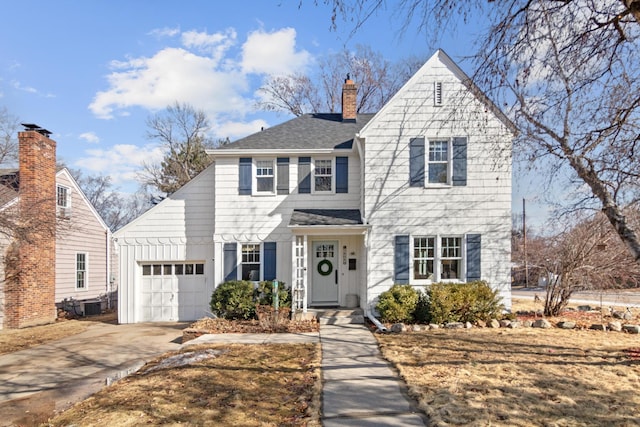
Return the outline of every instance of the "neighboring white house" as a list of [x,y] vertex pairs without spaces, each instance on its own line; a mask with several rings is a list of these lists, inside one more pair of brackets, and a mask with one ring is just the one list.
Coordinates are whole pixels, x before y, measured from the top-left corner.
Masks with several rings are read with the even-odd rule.
[[182,188],[115,234],[120,256],[119,321],[123,323],[172,320],[193,320],[206,315],[214,286],[228,280],[280,280],[293,288],[295,307],[356,306],[372,310],[379,294],[395,283],[409,283],[418,287],[438,281],[460,282],[483,279],[500,292],[506,307],[510,308],[511,166],[512,125],[443,51],[438,51],[377,114],[356,114],[356,85],[350,80],[344,81],[342,114],[307,114],[210,151],[215,163]]

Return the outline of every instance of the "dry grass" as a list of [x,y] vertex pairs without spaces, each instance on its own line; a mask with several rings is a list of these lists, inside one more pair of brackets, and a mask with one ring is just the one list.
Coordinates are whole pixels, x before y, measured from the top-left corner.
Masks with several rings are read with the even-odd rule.
[[80,320],[61,320],[54,323],[50,324],[19,329],[8,329],[0,330],[0,354],[6,354],[22,350],[84,332],[93,322],[104,322],[113,323],[117,321],[115,312],[103,315],[87,317]]
[[433,425],[507,426],[640,426],[640,340],[637,335],[621,333],[584,330],[498,329],[474,329],[467,330],[436,330],[395,335],[377,335],[384,356],[396,366],[419,405],[431,418]]
[[103,390],[51,420],[48,425],[55,426],[75,425],[80,426],[126,426],[170,424],[244,426],[318,426],[320,405],[320,344],[256,345],[220,344],[220,345],[188,347],[185,352],[209,349],[216,349],[215,357],[180,367],[153,370],[168,354],[145,366],[140,373],[128,377]]

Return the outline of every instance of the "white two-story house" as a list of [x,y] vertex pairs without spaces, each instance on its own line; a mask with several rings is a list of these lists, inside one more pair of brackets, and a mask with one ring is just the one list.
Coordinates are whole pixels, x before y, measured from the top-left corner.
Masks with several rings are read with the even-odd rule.
[[211,151],[214,163],[181,189],[115,234],[120,257],[119,319],[121,323],[163,320],[193,320],[206,315],[214,287],[227,280],[279,280],[292,289],[295,308],[347,306],[373,310],[379,294],[399,282],[419,287],[441,281],[455,283],[483,279],[500,292],[507,309],[510,305],[511,163],[512,124],[443,51],[438,51],[377,114],[356,114],[356,84],[347,78],[343,87],[343,110],[341,114],[306,114]]

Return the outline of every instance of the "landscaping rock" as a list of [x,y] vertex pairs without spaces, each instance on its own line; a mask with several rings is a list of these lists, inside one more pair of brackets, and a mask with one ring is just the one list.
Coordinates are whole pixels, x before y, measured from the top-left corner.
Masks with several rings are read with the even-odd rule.
[[423,330],[423,329],[422,325],[414,324],[413,326],[412,324],[412,329],[414,332],[418,332]]
[[473,326],[470,322],[466,322],[465,324],[465,328],[468,329],[474,328],[473,327]]
[[390,329],[392,333],[398,333],[405,332],[407,331],[407,327],[405,324],[401,323],[396,323],[392,325]]
[[634,334],[640,334],[640,326],[638,325],[636,325],[626,324],[622,326],[623,330],[626,332]]
[[499,320],[493,319],[489,322],[488,326],[492,328],[499,328],[500,326]]
[[513,329],[518,328],[522,325],[521,324],[519,321],[511,321],[507,328],[509,328]]
[[589,329],[596,330],[605,331],[607,330],[607,326],[603,324],[592,324]]
[[633,316],[631,312],[627,309],[627,310],[623,315],[623,320],[632,320],[633,318]]
[[590,311],[592,310],[591,306],[587,305],[581,305],[577,307],[578,312],[579,311]]
[[613,331],[618,332],[622,331],[622,326],[621,322],[615,321],[610,321],[607,326],[609,330]]
[[528,328],[532,327],[533,325],[533,321],[529,320],[525,320],[522,324],[523,327]]
[[429,324],[428,327],[430,329],[439,329],[440,327],[440,325],[436,324]]
[[551,323],[546,319],[539,319],[535,321],[534,320],[532,327],[537,328],[541,328],[546,329],[551,328]]
[[504,327],[505,328],[510,326],[511,322],[511,321],[507,319],[503,319],[499,321],[500,325],[500,327]]
[[452,329],[460,329],[465,327],[465,325],[461,322],[449,322],[445,324],[445,328]]
[[488,325],[487,324],[485,321],[481,320],[477,320],[476,322],[476,326],[480,328],[484,328]]
[[576,327],[576,323],[571,321],[562,321],[557,323],[557,327],[561,328],[562,329],[573,329]]

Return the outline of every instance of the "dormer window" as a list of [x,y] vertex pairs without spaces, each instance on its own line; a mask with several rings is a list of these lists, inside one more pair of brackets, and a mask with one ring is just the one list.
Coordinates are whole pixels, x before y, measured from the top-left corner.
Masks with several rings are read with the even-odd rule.
[[434,104],[435,106],[439,106],[443,105],[443,91],[442,82],[435,82],[434,85]]

